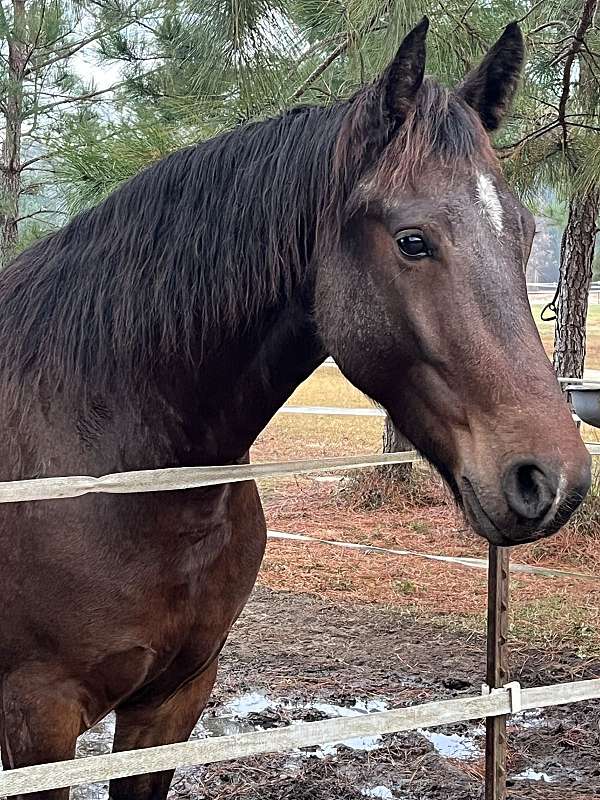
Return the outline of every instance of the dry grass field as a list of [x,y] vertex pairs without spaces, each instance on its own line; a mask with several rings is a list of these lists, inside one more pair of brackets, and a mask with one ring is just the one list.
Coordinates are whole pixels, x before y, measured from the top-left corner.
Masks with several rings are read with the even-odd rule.
[[[600,304],[594,304],[589,306],[587,325],[587,344],[586,367],[589,369],[600,369]],[[532,308],[533,315],[539,330],[545,347],[548,354],[552,353],[554,334],[554,322],[543,322],[540,317],[543,305],[533,305]]]

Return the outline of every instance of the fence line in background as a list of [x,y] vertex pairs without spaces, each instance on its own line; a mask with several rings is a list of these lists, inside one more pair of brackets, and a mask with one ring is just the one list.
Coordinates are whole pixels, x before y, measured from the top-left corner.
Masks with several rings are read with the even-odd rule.
[[[536,288],[540,288],[546,290],[557,290],[557,282],[527,282],[527,288],[528,290]],[[590,292],[595,291],[600,291],[600,282],[595,282],[591,283],[589,290]]]
[[432,727],[477,719],[508,715],[513,711],[518,690],[518,710],[529,710],[598,698],[600,694],[600,679],[520,690],[517,686],[495,690],[491,694],[440,701],[393,710],[307,723],[269,730],[142,749],[16,769],[0,775],[0,794],[9,795],[42,791],[85,783],[96,783],[118,778],[251,756],[266,753],[287,751],[300,747],[308,747],[330,742],[340,742],[350,738],[380,735]]
[[[386,412],[382,409],[375,407],[350,407],[328,406],[283,406],[278,413],[315,415],[352,416],[357,416],[376,417],[383,418],[387,416]],[[597,384],[600,389],[600,380],[592,379],[588,380],[580,379],[576,379],[574,383],[585,384],[589,386]],[[572,413],[573,420],[577,423],[582,421],[575,413]],[[571,379],[563,379],[563,382],[571,383]]]
[[[588,384],[600,383],[600,379],[598,377],[600,374],[600,370],[586,368],[584,372],[584,378],[568,377],[557,377],[558,383],[579,384],[583,383]],[[332,357],[328,357],[317,369],[324,367],[334,367],[339,369],[336,363]],[[385,415],[385,413],[382,409],[382,414]],[[283,408],[291,408],[287,406]],[[524,376],[527,374],[523,372]],[[281,412],[284,409],[280,409]]]
[[386,417],[386,411],[376,407],[371,408],[365,407],[349,407],[327,406],[283,406],[278,413],[299,414],[339,415],[344,416],[365,416]]
[[[419,551],[395,549],[314,537],[306,534],[290,533],[268,530],[267,537],[273,540],[285,540],[336,546],[361,552],[367,552],[404,557],[416,557],[421,559],[453,564],[473,569],[488,571],[488,559],[472,557],[448,556],[425,553]],[[600,577],[592,575],[576,572],[516,563],[510,561],[510,571],[515,573],[539,575],[545,577],[569,578],[593,581],[600,581]]]

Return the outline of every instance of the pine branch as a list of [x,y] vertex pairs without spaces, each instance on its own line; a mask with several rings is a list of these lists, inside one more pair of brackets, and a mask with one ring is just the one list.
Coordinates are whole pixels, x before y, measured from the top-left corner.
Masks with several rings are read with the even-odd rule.
[[547,0],[538,0],[523,16],[516,20],[520,25],[531,15],[539,8],[547,4]]
[[126,83],[125,81],[100,90],[93,91],[85,94],[71,97],[48,104],[35,109],[35,115],[38,116],[46,113],[60,106],[72,103],[83,102],[95,99],[98,97],[113,91]]
[[460,24],[464,23],[466,19],[470,12],[476,4],[478,0],[472,0],[469,4],[465,9],[462,15],[461,14]]
[[485,48],[487,48],[488,44],[482,35],[465,20],[464,16],[460,19],[455,16],[445,5],[442,0],[438,0],[438,4],[447,17],[453,21],[456,26],[455,30],[461,27],[465,30],[466,33],[474,39],[478,40],[481,45]]
[[134,0],[125,13],[125,17],[121,19],[118,25],[106,27],[72,45],[66,45],[60,49],[55,55],[44,62],[36,65],[25,72],[25,76],[29,75],[33,70],[40,71],[61,61],[69,58],[74,55],[85,47],[97,41],[111,32],[119,32],[134,22],[138,21],[133,12],[135,6],[139,4],[140,0]]
[[[551,20],[540,25],[535,28],[528,31],[526,36],[531,37],[535,34],[540,32],[550,27],[567,27],[567,23],[563,20]],[[542,0],[543,3],[547,0]]]
[[520,150],[527,143],[543,136],[560,126],[559,121],[555,120],[529,133],[514,143],[498,148],[497,151],[502,158],[510,157]]
[[32,43],[23,66],[22,77],[25,78],[29,74],[27,66],[30,62],[33,55],[38,46],[44,21],[46,10],[46,3],[43,1],[39,23],[33,43]]
[[[25,71],[24,76],[25,78],[35,71],[41,71],[61,61],[68,59],[87,46],[99,40],[103,37],[112,32],[118,32],[136,22],[141,24],[139,19],[133,14],[135,7],[140,4],[140,0],[134,0],[131,4],[124,12],[123,16],[117,25],[105,27],[71,45],[65,45],[55,51],[55,54],[44,62],[36,64]],[[59,41],[74,33],[76,29],[71,29],[68,33],[58,38],[49,45],[49,49],[56,45]],[[37,42],[36,44],[33,49],[37,48]]]
[[40,71],[61,61],[69,58],[88,45],[101,38],[112,29],[108,29],[99,32],[69,47],[64,48],[60,53],[42,63],[33,65],[26,70],[24,74],[25,78],[35,71]]
[[346,51],[350,44],[349,36],[346,40],[336,47],[322,63],[318,65],[303,83],[293,93],[289,98],[289,102],[294,102],[298,100],[338,57]]
[[10,28],[2,0],[0,0],[0,23],[6,32],[7,40],[8,40]]
[[65,212],[60,211],[56,210],[46,209],[40,209],[25,215],[21,216],[14,220],[15,223],[19,223],[24,221],[28,219],[34,218],[40,215],[47,214],[60,214],[65,215]]
[[50,52],[57,47],[58,43],[66,39],[74,34],[77,29],[77,23],[74,26],[64,31],[58,36],[54,39],[50,41],[45,42],[40,49],[41,51],[45,50]]
[[46,153],[43,155],[37,156],[21,163],[19,170],[23,171],[27,169],[37,162],[44,160],[51,157],[57,153]]
[[599,64],[600,55],[591,50],[588,46],[586,42],[583,42],[583,47],[585,51],[584,57],[586,56],[596,68],[600,70],[600,62]]
[[600,127],[582,123],[572,122],[568,122],[567,124],[572,127],[588,130],[596,132],[600,132]]
[[558,106],[546,100],[534,95],[523,92],[523,96],[524,96],[531,100],[555,111],[558,112]]
[[[345,40],[338,45],[321,64],[317,66],[304,82],[293,93],[287,100],[291,103],[297,101],[326,70],[339,56],[346,52],[357,36],[357,32],[348,31]],[[379,20],[383,9],[381,9],[379,13],[371,17],[364,29],[364,33],[372,33]],[[386,8],[390,5],[386,3]]]

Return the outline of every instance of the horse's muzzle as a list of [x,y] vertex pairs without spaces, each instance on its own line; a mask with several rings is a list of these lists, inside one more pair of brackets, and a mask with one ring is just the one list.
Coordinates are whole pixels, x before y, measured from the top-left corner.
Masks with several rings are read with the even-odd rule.
[[466,516],[476,532],[497,546],[510,546],[531,542],[555,533],[565,524],[586,495],[591,483],[590,458],[559,469],[540,460],[520,457],[511,461],[504,470],[501,481],[500,491],[492,491],[470,476],[463,476],[460,485],[461,497]]

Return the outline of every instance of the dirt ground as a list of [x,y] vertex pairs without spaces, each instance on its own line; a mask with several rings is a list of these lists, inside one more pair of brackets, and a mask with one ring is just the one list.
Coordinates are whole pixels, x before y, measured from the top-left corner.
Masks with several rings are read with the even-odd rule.
[[[394,707],[478,693],[484,672],[484,642],[482,636],[456,633],[432,624],[428,625],[379,607],[337,603],[258,588],[236,627],[223,654],[217,689],[205,716],[218,718],[231,702],[247,723],[265,728],[335,715],[326,704],[335,707]],[[382,737],[382,741],[312,749],[312,753],[271,755],[197,769],[177,777],[170,799],[203,798],[214,800],[345,800],[373,797],[404,800],[475,800],[481,796],[483,763],[481,759],[482,725],[478,723],[437,730],[438,739],[428,739],[420,732]],[[510,798],[576,799],[600,796],[600,701],[523,714],[510,724]],[[582,660],[569,650],[549,658],[544,651],[528,647],[512,654],[512,672],[526,687],[597,676],[600,664]],[[247,709],[240,712],[239,698],[246,698]],[[277,707],[283,699],[290,708]],[[263,708],[264,697],[273,704]]]
[[[257,587],[223,652],[215,692],[193,736],[197,738],[272,728],[289,724],[477,694],[484,675],[484,641],[482,635],[453,631],[380,606],[337,602]],[[483,723],[478,721],[439,729],[349,741],[184,770],[176,774],[168,800],[362,800],[369,797],[384,800],[479,800],[483,793]],[[600,700],[515,715],[509,722],[509,797],[513,800],[582,800],[600,796]],[[582,659],[571,650],[553,653],[532,646],[512,651],[512,675],[526,687],[589,678],[599,674],[600,662]],[[79,755],[99,754],[110,750],[111,726],[110,719],[87,734],[80,743]],[[106,786],[75,789],[74,800],[105,800]]]

